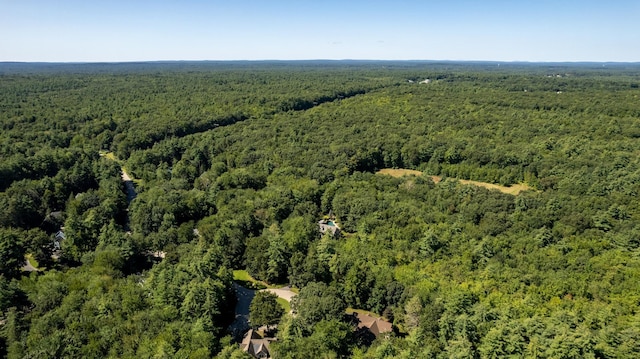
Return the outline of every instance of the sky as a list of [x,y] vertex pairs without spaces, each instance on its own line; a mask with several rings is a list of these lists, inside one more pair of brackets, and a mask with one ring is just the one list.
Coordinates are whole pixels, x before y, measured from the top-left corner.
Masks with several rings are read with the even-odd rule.
[[148,0],[0,0],[0,61],[49,62],[107,62],[185,60],[293,60],[318,59],[421,60],[505,61],[558,62],[570,61],[625,62],[640,62],[640,0],[576,0],[395,0],[391,1],[363,0],[182,0],[178,1]]

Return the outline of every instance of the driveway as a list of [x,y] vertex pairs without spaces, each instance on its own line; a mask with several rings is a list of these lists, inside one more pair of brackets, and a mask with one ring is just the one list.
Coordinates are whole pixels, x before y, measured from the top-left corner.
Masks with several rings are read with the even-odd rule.
[[250,328],[249,321],[249,308],[256,291],[244,287],[234,282],[232,285],[237,297],[237,301],[235,309],[235,319],[229,327],[229,330],[234,338],[241,340],[244,332]]
[[[256,290],[249,289],[234,282],[232,285],[237,297],[237,301],[235,309],[235,318],[233,322],[229,327],[228,330],[237,341],[243,340],[242,339],[243,334],[250,328],[249,320],[250,306],[251,302],[255,296]],[[261,291],[267,291],[273,293],[289,302],[290,302],[294,295],[298,295],[295,292],[291,291],[289,287],[282,287],[284,288],[272,289],[264,289]]]
[[292,298],[297,295],[295,292],[291,291],[289,287],[281,287],[283,288],[275,289],[265,289],[262,291],[267,291],[277,295],[279,297],[286,300],[287,302],[291,302]]

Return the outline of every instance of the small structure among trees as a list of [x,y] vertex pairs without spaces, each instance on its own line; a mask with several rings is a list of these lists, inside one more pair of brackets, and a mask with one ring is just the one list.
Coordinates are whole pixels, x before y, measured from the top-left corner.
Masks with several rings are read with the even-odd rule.
[[270,358],[269,345],[272,339],[264,338],[258,333],[255,330],[251,329],[246,334],[240,346],[242,350],[246,352],[256,358],[262,359]]
[[354,313],[358,323],[358,329],[367,331],[373,334],[377,338],[381,336],[388,336],[392,331],[392,323],[387,321],[382,318],[377,318],[367,314],[359,313]]
[[249,318],[252,328],[246,334],[240,345],[241,349],[256,358],[270,358],[270,342],[275,340],[274,338],[264,337],[258,333],[256,329],[263,326],[267,327],[266,333],[270,326],[278,324],[284,312],[283,308],[277,301],[278,297],[276,294],[266,291],[258,291],[252,301],[249,308]]
[[319,230],[321,234],[329,233],[330,235],[334,236],[340,232],[340,228],[336,225],[334,221],[328,220],[321,220],[318,222],[319,228]]
[[368,314],[353,312],[350,317],[350,321],[355,329],[355,336],[359,344],[367,346],[371,345],[374,340],[381,337],[388,338],[393,330],[393,324],[382,318],[372,316]]
[[328,217],[319,221],[318,223],[319,229],[320,234],[323,235],[328,232],[331,236],[334,236],[340,233],[340,228],[337,224],[335,218],[335,217],[332,212],[330,212]]

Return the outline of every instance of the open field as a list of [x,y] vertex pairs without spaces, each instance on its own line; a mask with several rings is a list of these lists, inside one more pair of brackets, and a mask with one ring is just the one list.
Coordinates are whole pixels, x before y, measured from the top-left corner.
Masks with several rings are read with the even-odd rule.
[[482,187],[489,189],[495,189],[506,194],[517,195],[522,191],[531,190],[532,188],[525,184],[519,183],[520,184],[515,184],[509,187],[488,183],[475,181],[465,180],[458,180],[464,184],[469,184]]
[[[533,189],[525,184],[516,184],[509,187],[495,184],[470,180],[456,179],[461,183],[467,185],[472,185],[486,188],[492,190],[497,190],[503,193],[514,195],[517,195],[523,191]],[[393,177],[414,176],[418,176],[422,175],[422,172],[416,170],[404,169],[394,169],[386,168],[388,169],[383,169],[377,172],[377,174],[389,175]],[[442,177],[438,176],[430,176],[433,182],[437,184],[442,181]]]
[[422,172],[421,171],[406,169],[397,169],[388,168],[380,170],[376,173],[379,174],[389,175],[397,178],[405,176],[421,176]]

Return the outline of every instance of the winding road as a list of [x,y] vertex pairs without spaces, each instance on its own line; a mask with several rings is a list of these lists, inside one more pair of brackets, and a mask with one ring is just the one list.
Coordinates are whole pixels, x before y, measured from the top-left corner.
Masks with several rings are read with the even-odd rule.
[[[237,297],[237,301],[235,309],[235,319],[228,329],[235,339],[242,338],[242,336],[246,330],[250,329],[249,316],[249,309],[251,302],[255,296],[256,291],[242,286],[234,282],[233,287]],[[272,289],[264,289],[260,291],[267,291],[273,293],[289,302],[296,294],[295,292],[291,291],[289,287],[282,287],[284,288]]]

